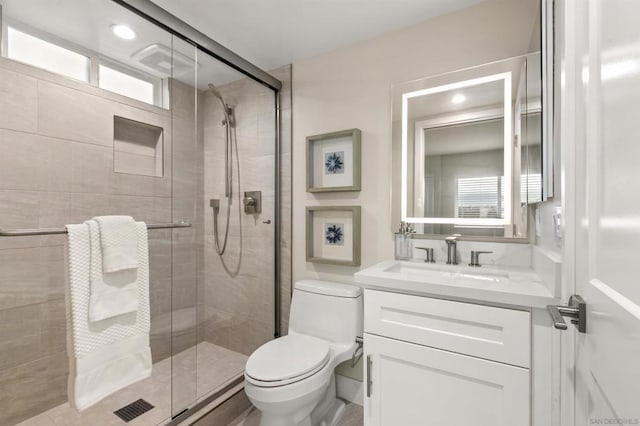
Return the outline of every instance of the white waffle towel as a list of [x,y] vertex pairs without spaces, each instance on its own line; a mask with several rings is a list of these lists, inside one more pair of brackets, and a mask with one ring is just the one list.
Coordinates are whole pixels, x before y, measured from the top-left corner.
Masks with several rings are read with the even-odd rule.
[[100,216],[92,218],[99,225],[100,245],[102,252],[102,266],[104,274],[125,270],[138,268],[137,247],[137,242],[135,230],[135,220],[130,216],[113,215],[111,216]]
[[137,247],[139,264],[137,271],[137,293],[138,307],[135,311],[96,322],[89,322],[90,286],[91,271],[94,266],[91,261],[91,243],[88,224],[67,225],[68,237],[67,263],[68,267],[67,306],[68,328],[68,351],[70,363],[69,386],[69,400],[79,410],[83,410],[116,391],[150,376],[152,367],[151,353],[149,343],[150,324],[148,244],[146,223],[136,222]]
[[[95,322],[138,310],[138,304],[139,268],[121,270],[116,272],[104,273],[103,261],[104,257],[103,244],[101,244],[101,230],[97,221],[91,220],[85,222],[89,228],[90,250],[90,290],[89,321]],[[138,257],[137,249],[138,239],[135,222],[130,236],[134,241],[136,249],[135,257]],[[147,253],[140,253],[141,256],[147,256]]]

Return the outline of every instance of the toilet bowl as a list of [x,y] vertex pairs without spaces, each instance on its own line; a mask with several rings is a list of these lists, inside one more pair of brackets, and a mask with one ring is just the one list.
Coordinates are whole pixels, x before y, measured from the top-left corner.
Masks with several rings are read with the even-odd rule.
[[269,342],[257,349],[248,359],[245,369],[245,391],[249,399],[262,413],[260,426],[311,426],[336,424],[344,409],[344,402],[336,398],[335,376],[334,369],[340,363],[350,358],[356,347],[355,338],[362,333],[362,293],[360,287],[323,281],[305,280],[296,283],[293,294],[290,318],[290,330],[288,335]]

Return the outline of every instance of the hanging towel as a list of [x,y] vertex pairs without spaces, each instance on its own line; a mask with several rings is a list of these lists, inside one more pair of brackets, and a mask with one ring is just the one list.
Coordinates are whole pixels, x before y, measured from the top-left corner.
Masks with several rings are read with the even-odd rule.
[[117,390],[150,376],[152,367],[152,360],[149,342],[150,324],[148,244],[146,223],[138,222],[135,227],[138,245],[137,294],[138,310],[96,322],[89,322],[90,286],[91,269],[96,265],[91,265],[92,253],[89,224],[67,225],[68,236],[67,265],[67,303],[68,333],[67,344],[70,363],[69,386],[69,400],[79,410],[84,410]]
[[[90,249],[90,290],[89,321],[94,322],[137,310],[138,306],[138,269],[127,269],[110,273],[104,273],[103,261],[104,257],[101,242],[101,233],[98,222],[93,220],[85,221],[89,229]],[[132,236],[137,250],[138,243],[137,239],[136,223],[134,222]],[[136,260],[138,255],[136,252]]]
[[102,268],[104,273],[110,273],[130,269],[134,269],[138,267],[137,251],[137,242],[135,230],[135,220],[130,216],[99,216],[92,219],[99,224],[100,245],[102,250]]

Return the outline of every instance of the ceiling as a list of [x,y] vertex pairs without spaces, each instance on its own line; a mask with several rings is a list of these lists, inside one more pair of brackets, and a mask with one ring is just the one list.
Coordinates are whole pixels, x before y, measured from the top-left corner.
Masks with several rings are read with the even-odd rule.
[[151,0],[157,4],[226,47],[263,69],[269,70],[310,57],[419,23],[431,18],[458,10],[486,0],[263,0]]
[[[198,54],[193,46],[174,37],[162,29],[132,13],[110,0],[0,0],[5,24],[38,37],[88,55],[98,55],[113,62],[162,78],[170,76],[189,84],[196,85],[201,89],[206,89],[209,82],[219,85],[242,78],[243,75],[208,55]],[[173,69],[166,71],[146,65],[140,57],[144,51],[156,53],[159,58],[157,62],[173,63]],[[132,40],[122,40],[114,35],[110,27],[115,24],[125,24],[136,32],[136,37]],[[197,82],[194,67],[196,62],[198,67]],[[156,52],[165,52],[164,56]]]
[[[422,22],[430,18],[479,3],[483,0],[210,0],[153,0],[159,5],[246,59],[263,69],[268,70],[388,32]],[[206,90],[208,82],[219,85],[242,78],[241,74],[207,55],[197,54],[191,45],[171,37],[168,33],[109,0],[0,0],[5,23],[21,30],[88,55],[96,54],[125,66],[162,78],[170,76]],[[139,54],[154,49],[151,53],[167,52],[158,62],[177,64],[179,58],[184,66],[164,72],[145,63]],[[113,24],[126,24],[138,34],[134,40],[124,40],[116,38],[110,29]],[[197,63],[197,82],[193,67]]]

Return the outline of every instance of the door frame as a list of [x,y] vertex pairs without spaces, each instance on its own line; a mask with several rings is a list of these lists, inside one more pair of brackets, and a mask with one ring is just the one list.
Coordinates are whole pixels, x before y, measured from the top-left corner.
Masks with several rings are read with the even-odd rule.
[[[562,214],[561,225],[563,236],[562,261],[562,276],[561,297],[564,302],[576,291],[576,239],[578,227],[578,176],[580,164],[575,159],[584,158],[584,148],[578,143],[576,128],[579,118],[576,112],[578,108],[584,108],[580,101],[584,91],[582,87],[582,75],[580,59],[586,43],[579,36],[580,23],[578,16],[579,2],[585,0],[565,0],[555,3],[556,21],[557,73],[554,77],[558,83],[558,95],[554,101],[557,105],[556,114],[556,140],[560,142],[560,178]],[[560,421],[562,425],[575,425],[576,396],[575,392],[576,342],[576,332],[573,326],[561,334],[561,352],[559,379],[560,383]]]

